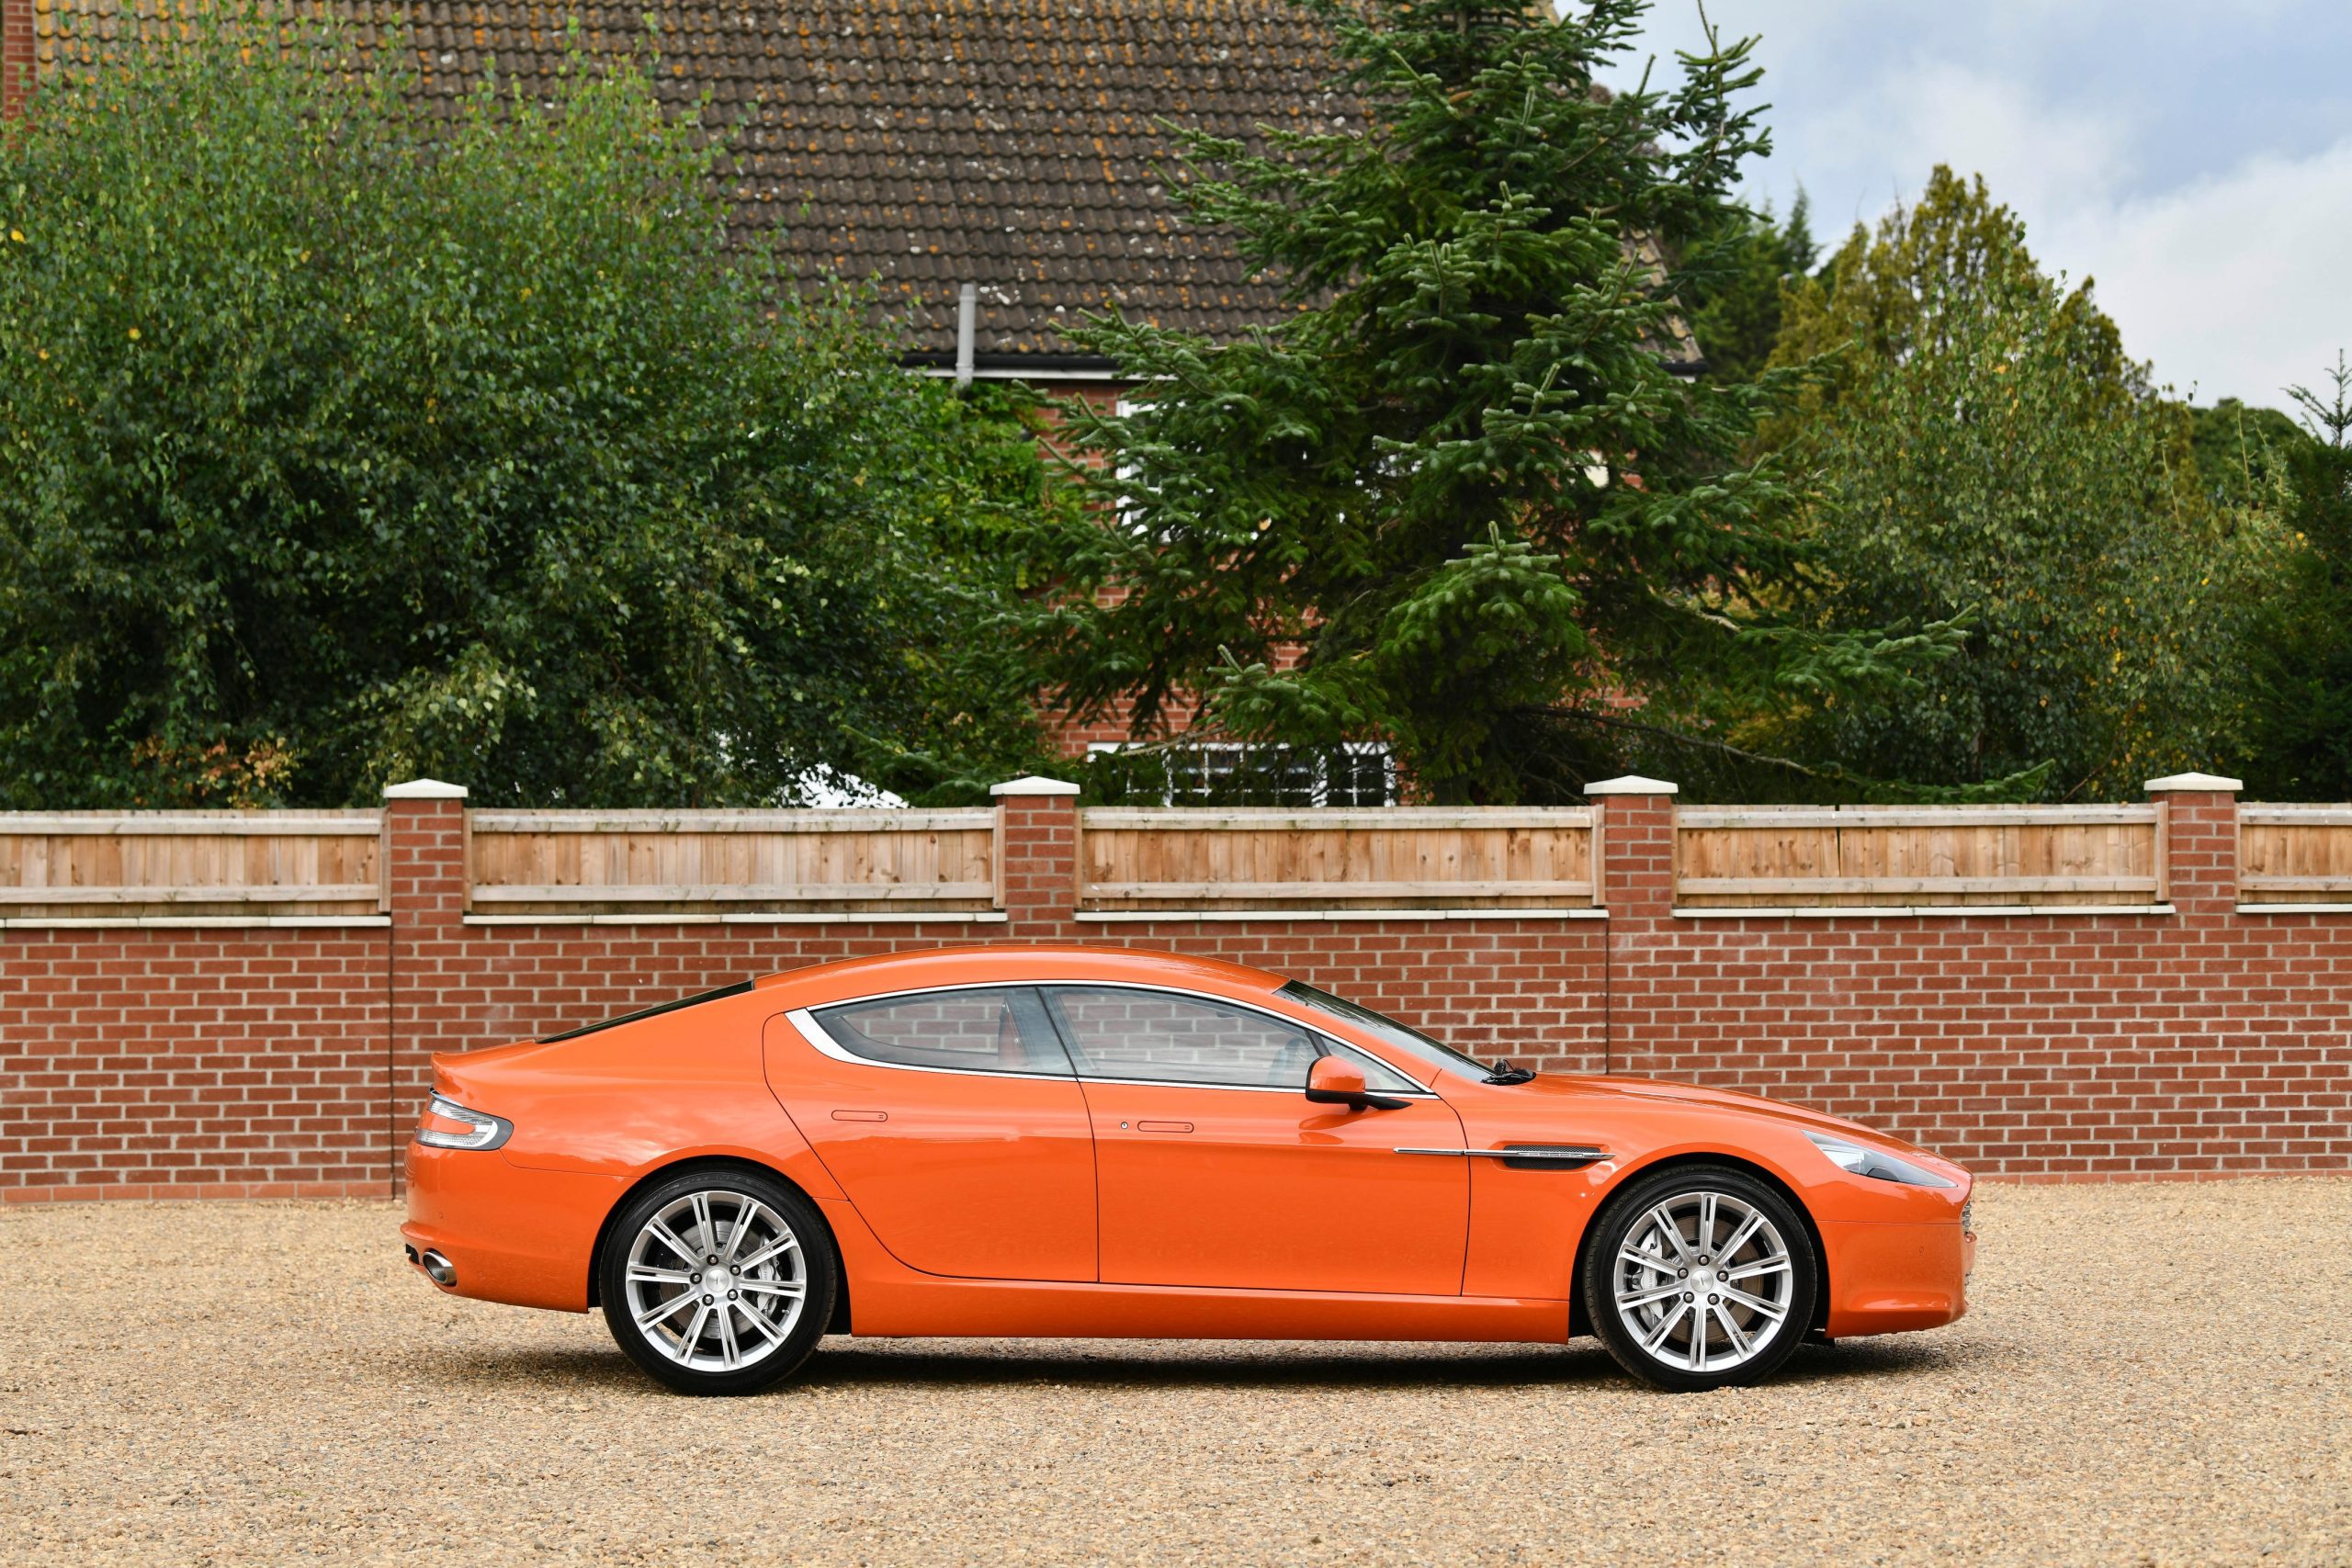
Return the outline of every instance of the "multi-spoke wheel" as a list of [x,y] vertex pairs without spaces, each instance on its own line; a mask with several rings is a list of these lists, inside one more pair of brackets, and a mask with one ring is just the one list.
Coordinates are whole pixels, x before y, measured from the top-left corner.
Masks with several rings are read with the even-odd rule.
[[1589,1318],[1621,1366],[1660,1387],[1685,1392],[1758,1380],[1778,1368],[1796,1348],[1813,1315],[1816,1269],[1808,1234],[1785,1198],[1745,1172],[1713,1167],[1677,1168],[1634,1183],[1603,1208],[1585,1252],[1584,1299]]
[[810,1205],[778,1181],[745,1169],[707,1169],[688,1172],[638,1194],[614,1220],[598,1262],[600,1297],[615,1338],[636,1363],[673,1388],[697,1393],[751,1393],[789,1374],[804,1361],[831,1317],[835,1270],[831,1238]]

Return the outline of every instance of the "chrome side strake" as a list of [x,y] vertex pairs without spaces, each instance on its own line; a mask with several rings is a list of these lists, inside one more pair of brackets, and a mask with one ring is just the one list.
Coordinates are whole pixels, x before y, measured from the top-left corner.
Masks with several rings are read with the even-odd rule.
[[1544,1161],[1576,1164],[1591,1164],[1609,1159],[1609,1151],[1596,1147],[1566,1145],[1528,1145],[1488,1148],[1398,1147],[1392,1151],[1398,1154],[1463,1157],[1487,1157],[1509,1160]]

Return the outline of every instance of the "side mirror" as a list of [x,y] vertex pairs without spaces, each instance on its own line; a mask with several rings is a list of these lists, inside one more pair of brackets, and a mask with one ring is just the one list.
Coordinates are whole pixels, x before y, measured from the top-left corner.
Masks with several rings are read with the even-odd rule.
[[1408,1102],[1402,1100],[1371,1093],[1363,1068],[1337,1055],[1328,1055],[1317,1057],[1311,1066],[1305,1090],[1305,1098],[1313,1103],[1346,1105],[1351,1109],[1400,1109]]

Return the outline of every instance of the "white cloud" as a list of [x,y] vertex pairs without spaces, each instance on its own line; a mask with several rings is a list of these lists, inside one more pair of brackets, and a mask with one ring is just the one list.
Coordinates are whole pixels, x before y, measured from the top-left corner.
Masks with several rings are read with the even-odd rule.
[[[1940,62],[1880,75],[1868,91],[1812,118],[1783,138],[1792,154],[1779,159],[1782,172],[1849,186],[1882,173],[1900,175],[1911,195],[1936,164],[1948,164],[1963,175],[1981,172],[1996,197],[2028,214],[2097,197],[2122,187],[2132,173],[2133,129],[2119,115],[2035,101],[2016,80]],[[1882,209],[1896,194],[1887,189],[1877,197]]]
[[[2282,407],[2285,384],[2312,381],[2352,334],[2352,108],[2339,73],[2352,39],[2352,10],[2338,0],[2248,0],[2218,8],[2206,0],[1984,0],[1969,6],[1882,0],[1706,0],[1726,36],[1758,33],[1776,153],[1754,173],[1753,190],[1784,210],[1799,183],[1812,195],[1816,235],[1835,245],[1854,220],[1873,221],[1896,201],[1915,197],[1933,164],[1984,175],[1990,192],[2026,220],[2029,243],[2047,267],[2097,279],[2100,300],[2121,326],[2127,349],[2179,389]],[[1658,0],[1645,41],[1670,73],[1670,49],[1697,43],[1697,8],[1687,0]]]
[[2201,402],[2234,395],[2253,403],[2283,406],[2285,385],[2313,382],[2339,347],[2352,348],[2352,293],[2344,283],[2352,267],[2352,138],[2309,157],[2257,156],[2228,173],[2155,195],[2037,212],[2020,207],[2043,262],[2096,277],[2100,302],[2120,326],[2128,350],[2185,391],[2193,380]]

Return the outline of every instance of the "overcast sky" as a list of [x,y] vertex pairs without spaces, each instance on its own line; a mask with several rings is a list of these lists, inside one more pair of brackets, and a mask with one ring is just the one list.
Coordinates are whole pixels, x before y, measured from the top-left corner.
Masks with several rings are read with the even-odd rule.
[[[2283,407],[2285,384],[2315,382],[2340,345],[2352,350],[2352,4],[2335,0],[1711,0],[1707,12],[1726,37],[1757,34],[1775,152],[1757,167],[1756,188],[1783,210],[1800,183],[1811,197],[1815,235],[1833,246],[1856,220],[1873,220],[1895,200],[1915,197],[1935,163],[1984,175],[1992,193],[2025,219],[2030,244],[2045,267],[2090,277],[2134,356],[2153,361],[2157,378],[2209,404],[2226,395]],[[1657,0],[1647,43],[1664,73],[1701,38],[1695,0]],[[1637,79],[1640,62],[1628,62],[1611,80]]]

